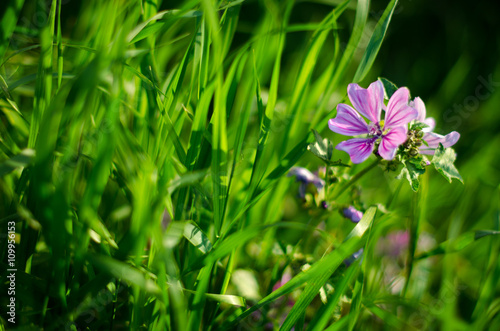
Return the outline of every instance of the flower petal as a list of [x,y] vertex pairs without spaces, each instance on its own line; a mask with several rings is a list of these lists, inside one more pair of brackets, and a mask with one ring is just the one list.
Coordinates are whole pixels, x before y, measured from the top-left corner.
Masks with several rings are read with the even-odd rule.
[[305,189],[307,186],[307,184],[311,183],[319,190],[323,188],[325,184],[324,180],[323,180],[316,175],[311,172],[307,169],[302,167],[292,167],[288,173],[287,175],[288,177],[292,176],[296,176],[296,181],[300,182],[305,185],[301,185],[299,191],[303,189],[305,193]]
[[416,97],[413,101],[410,102],[410,106],[416,110],[417,110],[418,114],[417,121],[422,122],[424,122],[426,118],[426,108],[424,103],[420,97]]
[[324,187],[325,183],[321,178],[317,177],[316,177],[314,181],[312,182],[315,187],[319,190],[320,190]]
[[382,138],[378,151],[380,155],[386,160],[392,160],[396,153],[398,146],[404,143],[407,139],[407,128],[403,126],[391,129],[387,134],[385,134]]
[[430,117],[427,117],[423,122],[423,123],[428,125],[428,127],[422,129],[422,130],[424,133],[428,132],[432,132],[434,130],[436,122],[435,122],[434,118]]
[[345,104],[338,104],[337,109],[337,116],[328,122],[329,127],[332,131],[343,135],[352,136],[369,133],[368,126],[361,116],[360,116],[356,110],[349,106]]
[[384,128],[393,128],[399,126],[405,126],[412,120],[416,119],[419,115],[417,110],[413,108],[408,105],[409,95],[409,90],[404,87],[400,88],[393,94],[388,103],[384,123]]
[[308,183],[314,182],[317,177],[311,172],[307,169],[302,167],[292,167],[289,171],[287,175],[288,177],[292,176],[296,176],[296,180],[299,181],[303,182]]
[[417,121],[425,124],[429,126],[427,127],[422,129],[423,132],[431,132],[434,130],[435,126],[435,122],[434,118],[431,117],[427,118],[426,115],[426,108],[424,103],[421,98],[417,97],[412,101],[411,100],[409,106],[413,108],[418,111],[418,116],[416,119]]
[[337,145],[335,149],[344,151],[348,153],[350,157],[352,162],[356,164],[361,163],[367,159],[373,151],[376,138],[354,138],[342,142]]
[[369,119],[371,122],[376,123],[380,121],[381,110],[383,106],[384,94],[384,88],[382,82],[377,80],[377,81],[372,83],[367,89],[362,88],[357,84],[349,84],[348,89],[348,94],[349,98],[355,109],[359,111],[362,115]]
[[445,149],[452,146],[459,140],[460,136],[459,132],[453,131],[445,136],[434,133],[433,132],[425,133],[423,139],[427,142],[428,146],[424,145],[420,148],[420,154],[434,155],[434,149],[438,147],[440,142]]

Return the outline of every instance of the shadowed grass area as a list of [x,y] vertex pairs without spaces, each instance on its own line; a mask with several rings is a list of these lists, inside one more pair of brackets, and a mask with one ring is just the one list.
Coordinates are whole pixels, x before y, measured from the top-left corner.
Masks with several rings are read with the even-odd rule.
[[[151,330],[372,330],[417,329],[462,330],[499,329],[499,220],[498,136],[498,65],[482,75],[480,96],[473,83],[465,95],[457,81],[467,76],[474,54],[455,59],[446,75],[431,79],[437,93],[423,88],[429,115],[435,117],[445,131],[460,130],[457,164],[465,183],[447,182],[432,168],[421,177],[418,193],[378,164],[352,165],[346,153],[334,149],[332,161],[326,168],[307,148],[317,139],[312,129],[336,143],[346,138],[327,130],[328,119],[335,116],[337,103],[347,102],[346,85],[354,81],[365,87],[379,76],[387,77],[419,94],[420,74],[409,75],[407,82],[391,65],[399,27],[417,5],[396,1],[209,1],[29,1],[11,0],[0,6],[4,9],[0,27],[0,248],[2,308],[15,298],[15,315],[3,308],[1,329],[89,330],[112,329]],[[299,185],[286,174],[297,164],[316,172],[330,187],[320,195],[310,184],[303,199],[297,196]],[[353,204],[365,214],[355,225],[342,216],[342,209]],[[413,72],[431,70],[424,51],[421,62],[415,60]],[[463,104],[463,111],[440,111],[455,102]],[[11,272],[15,273],[15,293],[9,292]],[[477,99],[476,109],[465,108]],[[351,258],[362,249],[362,258]],[[393,53],[384,52],[386,42]]]

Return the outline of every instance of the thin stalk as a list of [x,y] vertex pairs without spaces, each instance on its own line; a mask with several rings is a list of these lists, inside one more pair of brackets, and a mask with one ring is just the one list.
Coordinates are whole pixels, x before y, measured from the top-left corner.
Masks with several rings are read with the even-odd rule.
[[325,185],[324,198],[326,201],[328,196],[329,182],[329,175],[328,177],[329,169],[329,165],[330,164],[326,163],[325,170]]
[[415,192],[412,197],[411,210],[411,214],[408,220],[409,238],[408,252],[407,263],[406,278],[405,283],[402,294],[405,298],[409,285],[410,279],[413,269],[414,257],[417,243],[418,239],[418,233],[420,214],[420,208],[419,204],[420,198],[420,192]]
[[349,187],[355,183],[362,177],[372,169],[379,164],[379,159],[375,160],[375,161],[351,178],[351,180],[344,185],[338,192],[334,197],[333,200],[335,200],[341,196]]

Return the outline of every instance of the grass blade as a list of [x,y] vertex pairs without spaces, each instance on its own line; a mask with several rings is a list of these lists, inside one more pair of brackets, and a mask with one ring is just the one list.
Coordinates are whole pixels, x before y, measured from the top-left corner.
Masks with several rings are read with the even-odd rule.
[[397,0],[392,0],[388,5],[377,24],[370,40],[363,56],[352,81],[356,83],[362,81],[371,68],[374,62],[382,43],[384,38],[393,14],[396,6],[398,2]]

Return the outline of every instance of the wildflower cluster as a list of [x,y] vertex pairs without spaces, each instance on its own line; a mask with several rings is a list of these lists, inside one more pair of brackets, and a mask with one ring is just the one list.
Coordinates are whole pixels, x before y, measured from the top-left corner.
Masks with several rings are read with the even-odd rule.
[[[411,100],[410,93],[407,87],[398,88],[386,79],[380,79],[370,84],[366,89],[356,84],[349,84],[347,92],[351,105],[342,103],[338,104],[336,117],[329,120],[328,125],[331,131],[352,138],[341,142],[335,146],[335,149],[348,153],[352,163],[357,164],[364,162],[373,154],[376,159],[371,165],[352,176],[346,170],[351,166],[340,161],[332,161],[334,146],[330,140],[322,137],[314,130],[315,142],[309,144],[308,149],[326,165],[314,173],[305,168],[293,167],[287,176],[295,176],[300,185],[298,196],[305,201],[305,205],[312,212],[326,214],[336,209],[345,219],[355,223],[359,223],[364,214],[359,194],[354,190],[347,204],[338,199],[340,195],[353,185],[359,178],[377,165],[382,165],[388,171],[399,171],[398,179],[406,178],[415,192],[419,189],[419,177],[431,165],[449,181],[453,178],[463,181],[454,165],[456,154],[451,147],[460,139],[459,133],[454,131],[444,136],[434,132],[436,123],[433,118],[427,117],[425,104],[419,96]],[[362,255],[362,249],[345,261],[346,266]]]
[[[401,164],[403,167],[398,178],[406,177],[409,181],[413,190],[418,190],[418,177],[425,172],[426,167],[433,164],[438,171],[450,181],[452,177],[462,180],[453,163],[455,159],[455,152],[450,148],[459,140],[460,134],[454,131],[444,136],[433,132],[435,125],[435,121],[432,117],[426,118],[426,106],[420,97],[410,100],[410,92],[406,87],[399,88],[384,78],[372,83],[366,90],[357,84],[348,84],[348,96],[353,106],[341,103],[337,107],[337,114],[335,118],[328,120],[329,127],[333,132],[348,136],[355,137],[340,143],[334,148],[348,153],[353,163],[361,163],[368,159],[371,154],[375,154],[388,170],[396,171]],[[368,125],[361,115],[368,119]],[[428,160],[428,156],[433,156],[432,160]]]

